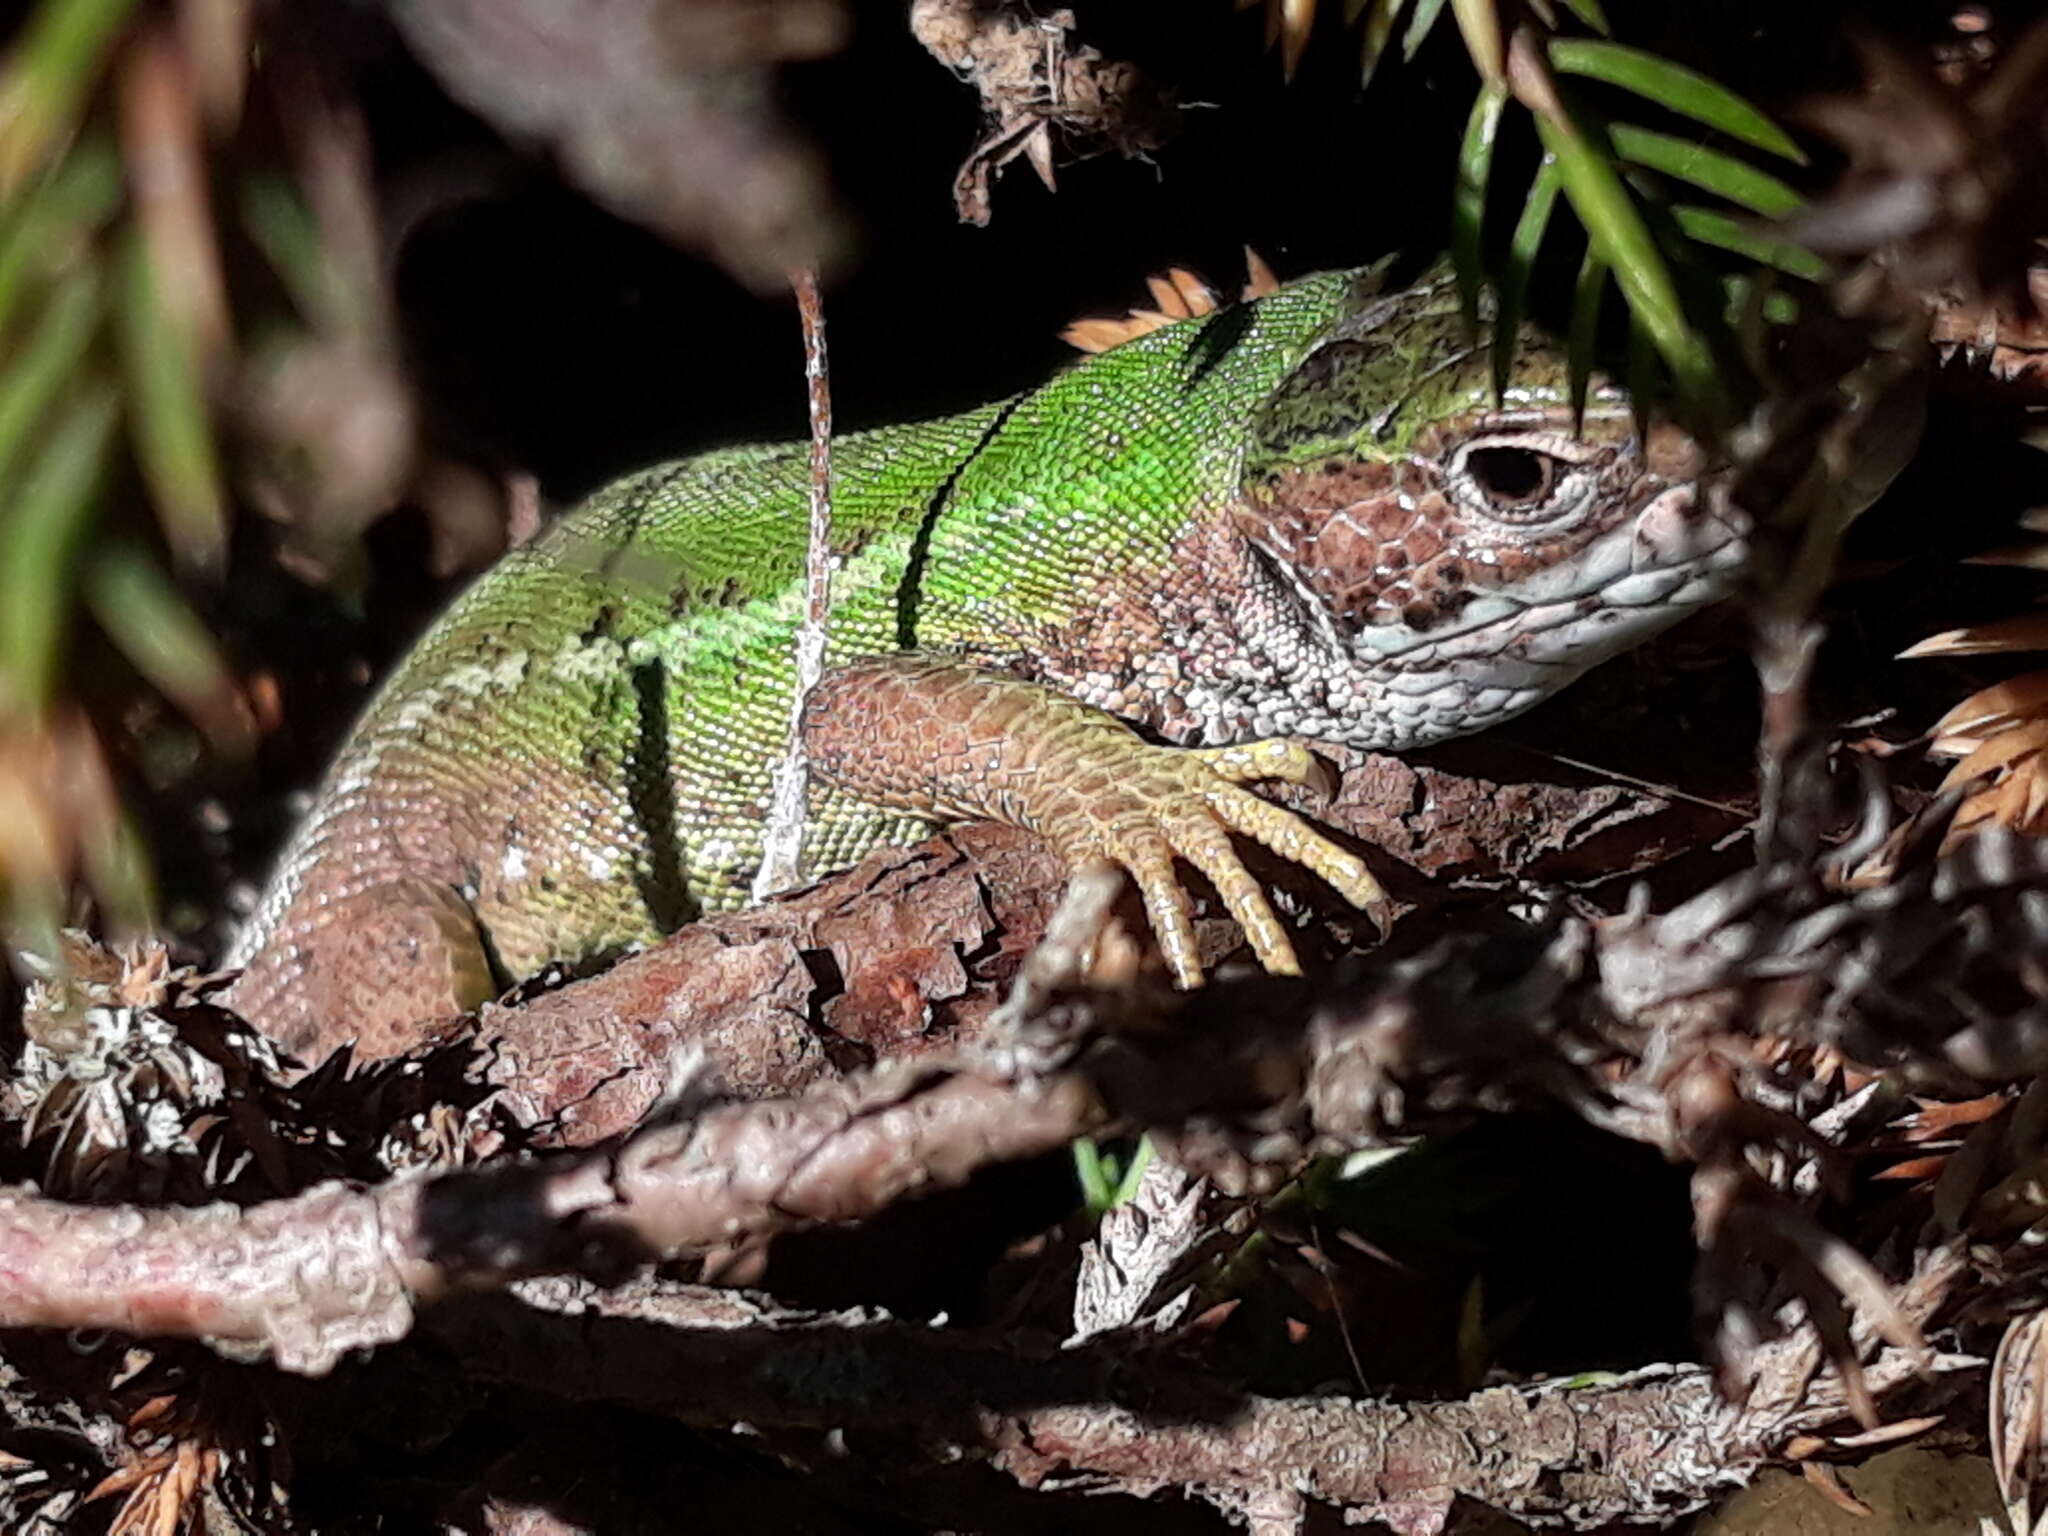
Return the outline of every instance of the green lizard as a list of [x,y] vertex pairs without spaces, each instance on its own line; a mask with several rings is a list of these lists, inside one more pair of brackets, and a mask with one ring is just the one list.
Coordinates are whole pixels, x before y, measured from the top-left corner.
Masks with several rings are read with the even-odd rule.
[[[836,570],[827,674],[803,715],[814,778],[804,868],[819,874],[954,819],[989,818],[1039,830],[1073,863],[1105,856],[1130,869],[1178,980],[1201,980],[1179,858],[1205,873],[1269,969],[1295,969],[1287,932],[1231,843],[1246,835],[1311,869],[1361,906],[1380,896],[1362,860],[1242,785],[1315,773],[1303,738],[1397,751],[1480,729],[1512,716],[1724,591],[1743,553],[1743,522],[1718,496],[1690,437],[1661,424],[1640,438],[1625,399],[1600,383],[1576,426],[1562,356],[1534,336],[1520,341],[1508,390],[1495,402],[1487,341],[1467,336],[1448,280],[1384,296],[1369,273],[1333,273],[1164,329],[1077,364],[1036,390],[959,416],[848,436],[834,443]],[[792,707],[792,638],[803,608],[806,452],[791,445],[736,448],[650,469],[614,484],[481,577],[410,653],[355,727],[228,963],[247,967],[229,1000],[290,1047],[354,1037],[375,1055],[421,1018],[463,1010],[551,960],[588,961],[648,942],[704,911],[742,905],[761,852],[763,815]]]

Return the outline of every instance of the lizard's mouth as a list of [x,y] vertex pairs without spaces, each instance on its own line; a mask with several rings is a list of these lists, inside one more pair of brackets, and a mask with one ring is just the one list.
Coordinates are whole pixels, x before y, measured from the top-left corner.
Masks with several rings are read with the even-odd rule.
[[1401,669],[1494,656],[1516,671],[1561,668],[1574,675],[1727,594],[1746,555],[1748,521],[1716,481],[1660,485],[1633,512],[1546,569],[1523,572],[1512,586],[1472,585],[1469,598],[1456,613],[1420,631],[1401,623],[1361,629],[1354,639],[1361,654]]

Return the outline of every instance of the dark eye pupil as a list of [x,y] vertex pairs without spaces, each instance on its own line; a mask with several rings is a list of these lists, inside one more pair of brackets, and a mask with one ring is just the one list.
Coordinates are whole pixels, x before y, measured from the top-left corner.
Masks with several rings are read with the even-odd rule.
[[1554,464],[1550,456],[1530,449],[1514,447],[1485,447],[1472,449],[1466,456],[1465,467],[1481,491],[1493,502],[1503,505],[1519,505],[1547,496],[1554,484]]

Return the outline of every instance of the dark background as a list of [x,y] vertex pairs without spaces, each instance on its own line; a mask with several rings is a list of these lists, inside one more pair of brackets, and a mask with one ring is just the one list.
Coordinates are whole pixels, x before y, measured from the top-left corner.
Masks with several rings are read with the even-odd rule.
[[[785,105],[829,157],[833,180],[860,233],[855,257],[827,287],[832,379],[838,423],[848,429],[961,408],[1029,384],[1070,355],[1055,337],[1069,320],[1142,302],[1144,274],[1190,264],[1226,291],[1241,281],[1243,244],[1255,246],[1282,277],[1442,246],[1458,138],[1474,78],[1447,14],[1412,67],[1388,58],[1368,90],[1359,88],[1358,29],[1342,26],[1341,0],[1328,0],[1296,81],[1283,83],[1278,57],[1261,49],[1262,13],[1217,0],[1105,0],[1082,6],[1077,40],[1139,63],[1187,103],[1183,133],[1147,163],[1109,156],[1062,167],[1055,196],[1019,161],[998,182],[990,228],[962,226],[951,205],[953,172],[981,134],[978,100],[910,37],[903,4],[865,0],[844,52],[782,71]],[[750,295],[709,265],[602,211],[561,181],[543,155],[514,151],[447,99],[385,30],[364,18],[358,78],[393,206],[441,205],[413,221],[396,259],[405,326],[421,378],[442,425],[463,444],[537,472],[551,497],[569,498],[640,462],[746,436],[803,432],[800,348],[791,304]],[[1767,105],[1855,77],[1834,6],[1767,6],[1744,0],[1614,7],[1622,36],[1704,68]],[[1931,35],[1948,8],[1918,3],[1855,8],[1900,35]]]

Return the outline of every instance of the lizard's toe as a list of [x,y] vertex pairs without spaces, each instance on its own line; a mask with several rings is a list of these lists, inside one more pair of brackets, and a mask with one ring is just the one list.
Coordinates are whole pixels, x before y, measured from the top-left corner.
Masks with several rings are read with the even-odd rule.
[[1243,864],[1221,822],[1206,812],[1177,816],[1167,833],[1179,855],[1204,873],[1242,929],[1255,954],[1268,972],[1283,975],[1300,975],[1299,961],[1286,931],[1259,882]]
[[[1072,871],[1103,858],[1128,869],[1138,886],[1167,962],[1183,987],[1202,980],[1190,900],[1175,866],[1181,859],[1205,873],[1262,963],[1275,973],[1299,973],[1287,926],[1231,841],[1246,835],[1317,874],[1378,921],[1385,897],[1363,862],[1297,816],[1242,787],[1247,780],[1278,779],[1327,789],[1321,762],[1299,741],[1271,739],[1218,748],[1192,749],[1148,743],[1117,718],[1032,681],[953,660],[912,654],[857,663],[834,671],[809,696],[804,728],[814,767],[829,784],[875,803],[950,818],[980,814],[1037,830],[1055,845]],[[877,740],[877,720],[891,725]]]
[[1201,986],[1203,979],[1191,902],[1172,865],[1177,849],[1154,818],[1134,809],[1080,833],[1056,839],[1070,870],[1082,869],[1092,859],[1107,858],[1125,869],[1136,883],[1164,957],[1177,982],[1184,990]]
[[1281,737],[1222,747],[1190,749],[1187,756],[1211,769],[1218,776],[1235,784],[1276,780],[1303,786],[1326,800],[1334,793],[1335,784],[1325,763],[1297,739]]
[[1210,798],[1216,812],[1231,829],[1257,841],[1283,857],[1310,870],[1370,916],[1383,933],[1388,925],[1385,914],[1389,899],[1362,859],[1337,844],[1294,813],[1233,786],[1217,790]]
[[[1244,791],[1234,794],[1213,793],[1209,799],[1223,822],[1235,831],[1251,837],[1282,856],[1311,870],[1369,915],[1383,936],[1390,925],[1390,902],[1362,859],[1342,848],[1292,812]],[[1240,745],[1191,751],[1188,756],[1234,786],[1257,780],[1279,780],[1301,785],[1326,798],[1335,790],[1326,767],[1304,744],[1291,738],[1273,738]]]

